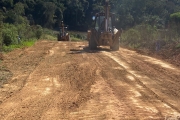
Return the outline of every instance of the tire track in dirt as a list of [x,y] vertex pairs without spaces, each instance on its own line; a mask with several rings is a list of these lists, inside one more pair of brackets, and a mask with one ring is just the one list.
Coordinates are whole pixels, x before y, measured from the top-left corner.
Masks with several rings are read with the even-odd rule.
[[[123,82],[125,80],[126,80],[130,82],[133,82],[126,79],[128,78],[124,78],[125,74],[127,74],[127,71],[121,66],[117,65],[117,63],[110,59],[104,56],[99,57],[103,60],[105,61],[100,64],[105,63],[106,63],[109,71],[105,70],[103,70],[102,75],[105,79],[107,83],[113,89],[114,93],[119,100],[120,101],[129,108],[128,112],[126,111],[127,109],[127,108],[122,110],[127,112],[132,114],[123,114],[125,115],[120,118],[123,119],[150,119],[154,118],[155,119],[159,119],[163,118],[162,115],[158,115],[153,113],[154,112],[150,112],[150,110],[146,110],[146,104],[143,104],[143,102],[138,101],[135,99],[141,96],[141,95],[140,91],[136,89],[136,87]],[[113,67],[110,67],[109,64],[114,64]],[[105,64],[104,66],[106,66]],[[118,75],[117,73],[118,71]],[[149,105],[148,107],[150,107]],[[110,62],[107,62],[108,61]]]
[[[154,82],[153,86],[147,83],[147,79],[146,81],[142,79],[140,82],[145,83],[144,85],[146,86],[148,85],[149,90],[151,87],[151,91],[155,93],[156,97],[157,97],[176,110],[180,113],[180,109],[178,109],[179,107],[180,101],[178,101],[178,99],[180,96],[180,85],[178,84],[180,81],[179,82],[180,74],[180,70],[174,66],[170,64],[164,62],[150,57],[144,56],[134,53],[133,57],[131,54],[130,56],[126,55],[126,56],[122,54],[121,58],[126,59],[131,59],[132,63],[133,64],[130,64],[132,68],[137,70],[139,71],[143,71],[143,74],[147,76],[145,77],[148,77],[150,82]],[[122,53],[118,54],[115,55],[118,56]],[[129,50],[125,50],[125,52],[127,51]],[[173,99],[174,97],[174,101]],[[147,69],[144,69],[145,68]],[[159,97],[160,96],[162,97]],[[169,99],[170,98],[172,99]]]
[[[46,57],[51,49],[52,49],[55,44],[55,43],[43,41],[38,43],[37,44],[35,47],[38,47],[40,49],[40,53],[33,55],[31,53],[32,53],[36,52],[32,49],[38,49],[36,48],[28,48],[28,50],[25,50],[25,53],[23,52],[20,53],[20,58],[16,61],[15,65],[16,65],[20,68],[17,68],[17,70],[20,69],[20,70],[22,69],[18,66],[23,66],[19,64],[21,64],[30,65],[36,64],[27,72],[27,74],[22,75],[21,74],[22,71],[17,71],[12,79],[13,83],[15,82],[14,79],[18,79],[19,82],[17,83],[21,82],[21,84],[20,85],[16,83],[18,85],[19,85],[15,90],[17,91],[15,92],[13,88],[13,90],[14,94],[9,96],[10,97],[6,97],[6,100],[2,102],[5,102],[5,104],[3,108],[0,108],[2,112],[1,113],[0,118],[9,119],[9,117],[14,115],[14,109],[18,109],[19,106],[18,105],[22,103],[24,98],[23,97],[27,98],[24,100],[31,99],[27,96],[32,95],[27,92],[24,96],[20,94],[23,89],[24,91],[24,89],[26,85],[27,80],[33,76],[34,72],[35,72]],[[33,58],[35,58],[35,61],[37,63],[28,63],[32,60],[34,60]],[[31,57],[26,63],[27,54]],[[7,114],[8,112],[8,116],[4,117],[6,118],[2,117],[5,116],[2,114]],[[13,64],[9,67],[15,67]],[[35,57],[38,57],[38,59],[37,61]],[[33,94],[31,97],[34,98]],[[20,74],[16,76],[17,73]],[[29,66],[25,66],[23,67],[28,67]],[[39,45],[40,43],[41,45],[40,47]],[[27,89],[31,89],[33,88],[29,88]],[[12,83],[8,83],[11,84],[13,84]],[[13,101],[10,100],[13,99],[15,100],[11,100]],[[7,101],[12,101],[10,102]],[[23,106],[22,108],[24,108]],[[49,46],[46,46],[47,45]],[[30,52],[30,55],[29,54]],[[21,56],[22,55],[24,56]]]
[[[165,107],[166,105],[169,106],[171,109],[172,107],[175,111],[167,112],[165,115],[162,111],[161,115],[162,113],[164,117],[165,116],[171,114],[178,114],[180,113],[178,107],[175,106],[166,101],[161,97],[154,92],[154,91],[149,88],[143,83],[145,81],[142,79],[146,79],[147,81],[147,77],[150,81],[152,81],[150,77],[149,79],[148,76],[146,76],[142,75],[144,76],[143,78],[139,71],[138,72],[136,71],[131,70],[131,66],[129,66],[128,59],[122,60],[121,54],[120,56],[119,53],[117,58],[117,52],[111,53],[113,54],[105,52],[104,53],[105,55],[109,57],[115,61],[121,66],[125,69],[132,75],[130,78],[130,79],[134,81],[135,80],[142,88],[140,89],[145,88],[146,91],[148,91],[150,95],[148,95],[152,97],[150,97],[151,99],[154,98],[152,99],[158,98],[160,103],[162,102],[165,103]],[[159,108],[155,107],[158,109],[159,109]],[[161,111],[163,110],[161,109],[160,109]],[[175,112],[176,110],[178,112]],[[140,58],[139,60],[141,60]],[[129,61],[131,61],[130,59]],[[159,107],[159,105],[157,106]]]
[[[88,52],[87,50],[83,50],[83,48],[85,45],[81,43],[76,43],[76,44],[73,48],[73,44],[71,47],[71,51],[70,54],[73,54],[74,57],[70,60],[73,61],[77,61],[73,58],[78,58],[74,56],[80,55],[84,61],[80,60],[79,61],[83,62],[79,65],[83,67],[83,66],[88,67],[85,65],[89,65],[89,69],[94,66],[96,66],[97,67],[94,74],[92,75],[95,77],[94,80],[91,78],[87,79],[90,81],[94,81],[94,84],[90,86],[91,89],[89,90],[90,92],[88,96],[91,96],[90,99],[85,102],[74,111],[71,111],[68,116],[69,119],[115,119],[132,118],[136,118],[134,115],[133,111],[128,108],[130,107],[126,105],[124,101],[117,99],[115,95],[114,96],[114,92],[110,86],[106,83],[106,79],[102,77],[102,70],[107,68],[102,66],[102,59],[96,56],[100,56],[92,52]],[[86,76],[90,73],[89,72],[85,72]]]
[[[6,59],[3,62],[7,67],[12,72],[13,76],[7,83],[8,84],[3,85],[3,88],[0,89],[0,101],[4,101],[6,99],[10,97],[17,92],[21,90],[26,82],[27,79],[30,75],[36,68],[42,60],[43,60],[47,53],[50,48],[54,46],[52,45],[55,43],[44,41],[39,41],[41,42],[37,42],[34,46],[30,48],[26,48],[23,50],[19,49],[11,52],[6,55],[5,56]],[[36,51],[36,50],[38,46],[40,50]]]
[[[9,120],[14,119],[35,119],[50,120],[71,119],[69,120],[90,119],[98,120],[111,119],[164,119],[166,115],[178,114],[178,111],[169,104],[164,102],[164,97],[159,95],[159,94],[164,88],[163,84],[160,88],[157,88],[155,79],[157,76],[158,69],[151,65],[143,59],[143,63],[141,57],[133,58],[135,54],[130,55],[120,54],[120,52],[109,52],[105,50],[103,51],[90,51],[84,48],[88,44],[85,42],[57,42],[55,41],[40,45],[33,50],[29,49],[26,54],[23,52],[19,53],[23,60],[29,54],[33,55],[37,51],[41,49],[47,53],[44,53],[45,57],[41,58],[42,60],[35,69],[30,68],[26,70],[33,70],[25,82],[21,90],[17,92],[10,97],[5,99],[0,106],[0,118]],[[32,57],[31,60],[25,60],[20,63],[16,62],[12,63],[11,66],[15,63],[21,66],[26,65],[27,61],[33,61]],[[150,74],[147,74],[147,72],[137,65],[140,64],[145,67],[149,67]],[[177,81],[178,71],[175,72],[171,78],[173,78],[172,82],[173,84],[173,80]],[[170,73],[166,77],[167,82],[171,73],[164,68],[162,75],[166,73]],[[19,73],[29,66],[25,66],[21,70],[19,66]],[[158,78],[158,83],[162,82],[163,77]],[[168,96],[169,99],[177,102],[179,100],[172,99]],[[50,44],[49,48],[45,48]],[[11,61],[15,60],[15,56]],[[25,79],[18,79],[22,81]],[[14,81],[15,84],[17,81]]]
[[[115,95],[114,96],[114,92],[110,86],[106,83],[106,79],[103,78],[101,74],[103,68],[104,68],[101,63],[103,61],[96,56],[99,56],[95,53],[88,53],[88,57],[92,60],[88,60],[88,61],[92,61],[94,62],[90,64],[92,65],[96,63],[98,67],[97,71],[96,69],[96,74],[94,75],[96,79],[95,80],[95,84],[91,86],[91,90],[90,95],[91,93],[92,98],[88,101],[81,107],[79,108],[77,112],[71,112],[72,118],[83,119],[100,119],[98,120],[105,119],[114,119],[131,118],[132,116],[134,117],[133,113],[132,112],[127,106],[128,105],[124,104],[124,101],[117,99]],[[84,56],[83,53],[82,55]],[[128,117],[129,116],[131,117]]]
[[[110,107],[115,110],[116,108],[117,112],[113,111],[113,113],[109,112],[109,114],[105,113],[106,109],[102,108],[100,108],[101,114],[96,115],[92,112],[86,108],[90,108],[97,112],[92,106],[96,106],[97,110],[103,102],[99,103],[98,104],[97,100],[92,99],[90,99],[95,101],[91,102],[86,102],[88,103],[84,109],[80,111],[88,111],[89,115],[87,117],[85,113],[79,111],[73,115],[77,117],[78,116],[85,116],[84,119],[103,119],[103,115],[101,118],[102,113],[104,113],[104,119],[113,119],[111,118],[118,119],[164,119],[166,115],[170,115],[177,114],[178,112],[162,102],[162,101],[157,99],[156,96],[154,96],[152,92],[146,89],[142,84],[137,82],[138,79],[137,76],[134,76],[125,68],[116,61],[110,57],[105,55],[100,52],[94,53],[88,53],[89,57],[94,59],[94,61],[99,64],[97,65],[99,66],[98,71],[101,71],[98,78],[95,81],[101,83],[96,89],[102,87],[100,85],[105,86],[109,86],[105,89],[107,90],[108,88],[109,93],[113,93],[115,96],[115,98],[111,96],[116,103],[113,103],[117,105],[118,102],[123,103],[123,108],[120,104],[119,107],[124,110],[117,110],[116,107]],[[99,90],[98,93],[105,96],[103,90]],[[107,107],[110,103],[105,102],[107,103],[103,105]],[[127,62],[127,58],[125,61],[120,61],[125,64]],[[119,111],[125,111],[126,115]],[[120,77],[126,75],[122,75],[127,73],[126,77]],[[83,54],[84,53],[82,50],[81,52],[77,52]],[[91,93],[93,97],[93,95],[95,93]],[[118,113],[118,116],[114,115]],[[119,74],[116,73],[119,72]],[[131,62],[133,61],[128,61]],[[138,72],[140,71],[135,71]]]
[[[81,59],[82,55],[77,55],[77,57],[73,55],[67,54],[70,51],[65,47],[65,44],[61,44],[60,42],[55,45],[53,49],[49,50],[49,56],[47,56],[33,72],[29,77],[21,91],[16,94],[2,103],[0,107],[1,111],[0,118],[5,119],[51,119],[52,115],[56,119],[65,119],[70,117],[68,114],[76,109],[83,103],[87,101],[90,97],[89,93],[91,84],[93,84],[93,77],[96,66],[90,66],[87,62],[83,63],[85,59]],[[87,70],[88,72],[90,74],[87,74]],[[89,82],[89,77],[91,79]]]
[[[113,77],[115,76],[111,76],[114,71],[118,70],[122,70],[123,68],[121,66],[117,66],[117,65],[113,60],[105,58],[102,54],[102,52],[99,53],[101,54],[96,54],[96,57],[95,58],[97,62],[98,60],[101,67],[101,74],[100,74],[101,76],[109,87],[113,92],[112,93],[115,97],[118,102],[121,103],[121,106],[117,106],[120,107],[119,111],[117,111],[115,112],[119,115],[117,116],[113,116],[114,119],[138,119],[138,118],[135,113],[133,109],[128,103],[128,102],[121,98],[121,99],[118,98],[120,97],[116,95],[116,92],[122,92],[120,91],[115,91],[115,89],[111,86],[113,85],[109,84],[109,80],[113,80],[114,79]],[[117,75],[119,76],[122,74]],[[114,82],[113,84],[115,85]],[[107,97],[106,99],[108,99]]]

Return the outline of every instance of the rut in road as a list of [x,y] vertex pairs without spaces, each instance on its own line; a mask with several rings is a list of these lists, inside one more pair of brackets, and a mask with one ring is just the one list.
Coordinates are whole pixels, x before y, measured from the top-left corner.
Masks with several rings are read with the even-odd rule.
[[[18,85],[14,84],[24,82],[22,88],[18,91],[14,92],[11,96],[1,95],[2,103],[0,105],[0,119],[41,119],[45,120],[56,119],[95,119],[93,120],[110,119],[163,119],[167,116],[179,114],[179,103],[180,87],[179,83],[180,73],[179,69],[169,64],[147,56],[140,55],[130,50],[122,49],[116,52],[112,52],[106,49],[99,51],[90,51],[86,49],[87,43],[85,42],[42,42],[44,41],[38,43],[27,51],[29,54],[23,54],[22,57],[17,58],[15,63],[12,56],[8,56],[9,60],[13,62],[10,66],[15,68],[18,62],[19,69],[17,73],[13,68],[12,72],[17,74],[22,75],[23,68],[27,67],[27,63],[34,65],[33,58],[28,57],[30,62],[26,62],[25,58],[29,55],[35,55],[34,51],[40,51],[36,53],[36,59],[40,60],[36,67],[29,67],[25,73],[30,73],[25,80],[20,78],[4,86]],[[9,87],[9,90],[13,91],[13,87]],[[32,52],[28,51],[33,48]],[[44,53],[42,49],[45,49]],[[15,52],[14,55],[18,55]],[[3,91],[0,91],[2,95]]]
[[[134,54],[132,58],[130,57],[127,59],[126,60],[124,56],[125,54],[121,53],[120,54],[116,52],[116,53],[111,54],[106,52],[103,53],[118,63],[122,68],[126,70],[128,74],[126,76],[129,80],[125,81],[127,82],[133,86],[137,86],[137,89],[141,89],[140,94],[138,93],[141,97],[141,95],[151,100],[152,104],[155,104],[156,101],[157,106],[156,108],[158,111],[159,107],[167,110],[168,108],[173,109],[175,110],[171,111],[167,111],[167,113],[165,114],[172,113],[176,114],[180,113],[179,104],[180,101],[178,100],[179,98],[178,94],[180,93],[177,90],[173,97],[172,93],[173,89],[179,89],[179,85],[177,85],[178,81],[179,83],[180,74],[179,70],[177,68],[169,67],[172,66],[165,63],[161,63],[167,66],[164,67],[170,66],[168,67],[175,69],[173,70],[174,76],[171,77],[171,80],[177,83],[174,83],[172,88],[167,88],[167,85],[168,87],[170,83],[169,82],[170,79],[166,72],[164,73],[162,73],[162,67],[159,71],[157,70],[152,69],[152,71],[149,68],[147,72],[146,69],[146,68],[150,67],[158,69],[158,64],[157,66],[153,66],[154,63],[150,64],[146,63],[147,62],[142,63],[143,59],[142,58],[145,57],[146,58],[148,57],[143,56],[143,57],[141,56],[141,59],[139,58],[134,59],[133,57],[138,56],[135,52]],[[155,77],[152,77],[152,73],[153,71],[156,75],[156,73],[161,73],[159,76],[159,74]],[[174,98],[169,99],[168,97],[170,96]],[[170,68],[169,73],[173,71]],[[154,61],[159,61],[156,59],[154,59]],[[166,112],[162,112],[161,115],[162,113],[164,114]],[[148,59],[153,59],[149,57]],[[126,61],[130,61],[131,65],[130,63]],[[157,101],[157,100],[160,102],[159,104]],[[161,81],[161,84],[158,83]],[[126,53],[126,57],[127,55],[128,57],[127,53]],[[167,93],[167,89],[169,89],[168,91]],[[155,100],[155,101],[153,100],[154,98]],[[174,101],[171,100],[174,99]],[[146,65],[148,64],[149,66]],[[149,73],[150,75],[147,74]],[[163,91],[162,89],[163,87]],[[161,104],[162,102],[162,106]]]
[[[160,60],[155,59],[150,57],[144,56],[140,56],[137,54],[132,57],[129,57],[128,59],[131,59],[132,63],[131,64],[133,69],[137,70],[135,71],[129,71],[133,76],[137,78],[136,81],[137,82],[142,86],[144,87],[150,92],[158,99],[162,101],[170,107],[174,109],[178,112],[180,113],[180,101],[176,101],[177,100],[180,98],[179,87],[178,83],[180,83],[179,79],[180,77],[180,72],[178,68],[174,67],[171,65]],[[124,62],[120,61],[117,61],[116,57],[125,59],[125,57],[129,56],[128,55],[124,56],[119,56],[122,54],[114,54],[115,57],[112,58],[112,57],[110,58],[114,59],[121,65],[126,68],[128,67],[121,64],[122,63]],[[172,101],[167,98],[170,96],[176,100],[174,101]],[[139,72],[136,71],[143,71],[143,74]],[[161,90],[158,90],[160,87]],[[153,72],[153,73],[151,72],[152,70]],[[127,57],[126,59],[125,62],[127,59]],[[149,83],[147,82],[150,81]],[[163,88],[163,91],[162,89],[161,88]]]
[[5,55],[6,58],[3,62],[7,68],[13,75],[13,76],[9,81],[9,83],[5,84],[0,90],[0,103],[6,99],[10,97],[15,93],[21,90],[25,84],[27,79],[34,70],[39,64],[43,60],[47,53],[47,51],[53,47],[55,43],[53,42],[42,41],[35,44],[34,47],[32,47],[25,49],[21,49],[10,52],[8,55]]

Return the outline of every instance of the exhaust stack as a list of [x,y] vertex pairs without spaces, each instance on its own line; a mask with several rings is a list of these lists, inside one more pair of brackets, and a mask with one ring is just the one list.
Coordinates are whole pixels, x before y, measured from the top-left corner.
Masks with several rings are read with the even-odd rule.
[[109,20],[109,11],[110,9],[109,0],[105,0],[105,7],[104,5],[105,9],[104,7],[105,11],[105,31],[108,32],[108,28]]

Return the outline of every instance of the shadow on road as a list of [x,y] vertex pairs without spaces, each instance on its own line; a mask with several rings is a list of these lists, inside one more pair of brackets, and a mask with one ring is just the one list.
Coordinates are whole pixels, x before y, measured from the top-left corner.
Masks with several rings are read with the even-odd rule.
[[[89,53],[97,53],[102,51],[111,52],[111,49],[107,48],[98,47],[98,48],[94,50],[90,50],[88,46],[79,46],[79,47],[74,49],[70,49],[71,53],[70,51],[70,54],[76,54]],[[80,48],[81,48],[81,49],[80,50]]]

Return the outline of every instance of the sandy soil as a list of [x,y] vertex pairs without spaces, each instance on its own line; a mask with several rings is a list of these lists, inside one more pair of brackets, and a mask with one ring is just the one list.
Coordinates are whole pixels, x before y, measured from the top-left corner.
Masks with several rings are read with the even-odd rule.
[[151,119],[162,120],[175,117],[180,116],[180,68],[164,61],[151,57],[139,54],[134,51],[128,50],[123,48],[118,51],[111,51],[105,47],[100,48],[96,51],[90,51],[87,47],[87,42],[68,42],[46,41],[39,41],[32,47],[21,50],[16,50],[5,55],[3,63],[12,74],[12,77],[0,89],[0,119],[5,120],[59,120],[63,119],[74,120],[110,120],[114,119],[118,120],[131,119]]

